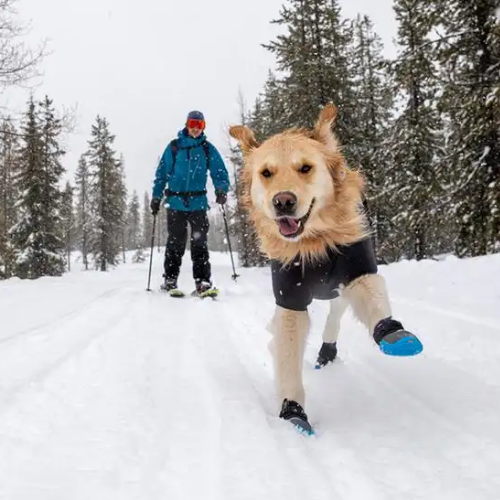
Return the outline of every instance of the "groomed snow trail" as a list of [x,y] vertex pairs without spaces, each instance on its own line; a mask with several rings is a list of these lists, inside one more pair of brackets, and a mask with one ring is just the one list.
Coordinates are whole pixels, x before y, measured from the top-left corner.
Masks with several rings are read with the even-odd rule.
[[[60,279],[44,279],[29,283],[11,280],[0,285],[0,499],[10,500],[247,500],[402,500],[498,500],[500,491],[500,287],[489,279],[500,274],[500,255],[467,261],[407,262],[380,268],[387,279],[395,315],[419,334],[426,348],[421,356],[410,359],[392,359],[381,354],[361,327],[349,314],[343,320],[337,362],[321,371],[312,370],[327,310],[326,303],[315,302],[311,308],[313,328],[308,343],[304,368],[308,414],[318,436],[306,439],[278,418],[266,327],[274,308],[269,269],[239,269],[239,283],[232,282],[229,255],[212,254],[213,274],[222,291],[218,300],[172,299],[157,291],[146,293],[147,264],[126,264],[107,274],[74,271]],[[186,253],[180,285],[191,292],[190,253]],[[159,285],[162,255],[155,252],[154,287]]]

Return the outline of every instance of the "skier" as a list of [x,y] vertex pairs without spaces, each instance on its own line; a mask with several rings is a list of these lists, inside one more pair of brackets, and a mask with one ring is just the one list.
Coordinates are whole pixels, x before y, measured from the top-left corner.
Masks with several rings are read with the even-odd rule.
[[207,139],[204,131],[206,125],[204,115],[199,111],[190,111],[187,117],[185,127],[178,132],[178,137],[168,144],[160,160],[155,176],[150,207],[153,215],[158,214],[164,193],[166,198],[168,236],[165,253],[164,266],[164,282],[161,288],[173,296],[184,296],[183,292],[178,289],[177,282],[186,245],[188,222],[191,229],[191,238],[190,242],[193,276],[195,283],[195,292],[200,295],[213,295],[217,292],[212,283],[207,238],[209,227],[207,212],[209,208],[207,197],[206,184],[209,171],[215,189],[216,203],[223,205],[227,202],[227,193],[230,185],[228,173],[220,153]]

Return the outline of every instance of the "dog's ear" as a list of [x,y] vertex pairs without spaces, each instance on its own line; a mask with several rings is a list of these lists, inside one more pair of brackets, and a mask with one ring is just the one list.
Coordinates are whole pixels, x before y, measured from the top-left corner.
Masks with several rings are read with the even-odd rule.
[[232,137],[237,140],[244,154],[250,153],[253,149],[258,147],[258,144],[253,133],[249,127],[245,125],[239,125],[235,126],[231,126],[229,129],[229,132]]
[[330,148],[335,149],[338,147],[337,140],[332,131],[332,126],[335,121],[337,114],[337,107],[332,103],[328,103],[321,111],[316,122],[312,135],[314,139],[324,144]]

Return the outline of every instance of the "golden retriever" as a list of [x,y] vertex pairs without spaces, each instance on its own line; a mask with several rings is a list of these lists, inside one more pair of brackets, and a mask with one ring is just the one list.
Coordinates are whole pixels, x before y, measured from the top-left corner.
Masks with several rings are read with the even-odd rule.
[[291,421],[306,432],[312,432],[304,407],[305,395],[302,379],[304,345],[309,329],[308,306],[313,299],[330,300],[330,310],[323,333],[323,343],[318,356],[317,367],[322,367],[335,359],[341,316],[349,304],[384,353],[392,355],[415,355],[423,349],[420,341],[393,318],[384,279],[378,273],[366,217],[362,207],[364,180],[360,172],[348,167],[332,128],[338,111],[332,103],[322,109],[313,130],[294,128],[272,136],[259,145],[249,127],[240,125],[230,127],[230,135],[237,140],[244,155],[243,175],[245,206],[256,229],[263,252],[271,259],[272,281],[277,308],[268,328],[273,335],[270,348],[274,361],[277,390],[281,408],[280,417]]

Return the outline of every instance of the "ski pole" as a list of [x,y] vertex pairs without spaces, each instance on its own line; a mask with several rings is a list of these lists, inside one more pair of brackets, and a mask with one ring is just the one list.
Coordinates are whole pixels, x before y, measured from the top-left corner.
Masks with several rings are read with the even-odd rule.
[[240,276],[236,274],[231,245],[228,226],[227,221],[225,209],[225,205],[222,205],[222,209],[223,217],[225,225],[226,235],[228,243],[229,250],[232,266],[233,272],[232,279],[236,282],[236,278]]
[[151,277],[152,265],[152,260],[154,248],[155,233],[156,219],[156,215],[157,214],[153,215],[153,224],[151,238],[151,247],[150,258],[149,269],[148,282],[147,291],[151,291],[150,286]]

